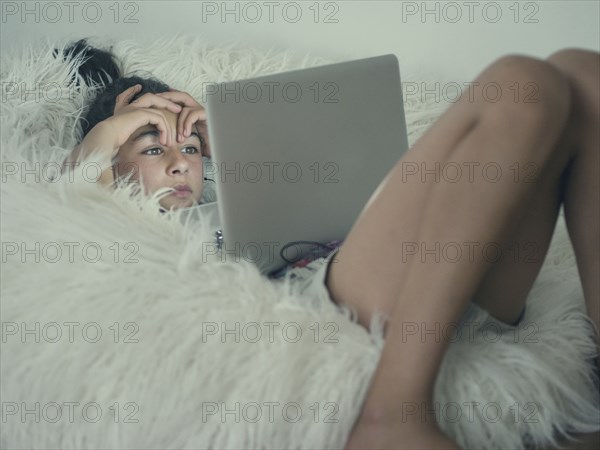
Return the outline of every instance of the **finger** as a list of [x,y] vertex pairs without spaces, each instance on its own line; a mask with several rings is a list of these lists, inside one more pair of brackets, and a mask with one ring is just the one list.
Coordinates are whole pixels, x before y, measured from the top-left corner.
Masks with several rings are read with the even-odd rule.
[[124,107],[128,105],[133,97],[142,90],[142,84],[137,84],[132,86],[124,91],[116,97],[114,112],[115,113]]
[[120,93],[117,97],[119,99],[123,101],[127,101],[131,99],[137,92],[141,91],[142,87],[142,85],[138,83],[128,88]]
[[184,139],[190,136],[194,124],[202,120],[206,120],[206,114],[204,110],[194,110],[187,115],[184,120],[184,128],[183,135]]
[[183,109],[179,115],[177,122],[176,130],[176,134],[177,142],[182,143],[180,142],[184,142],[185,138],[184,133],[185,125],[185,121],[190,112],[190,108],[183,108]]
[[181,142],[185,141],[188,136],[190,135],[186,135],[186,130],[189,124],[190,117],[193,117],[194,109],[189,108],[185,108],[180,114],[178,122],[178,133],[181,137]]
[[194,107],[201,107],[201,105],[192,97],[187,93],[178,91],[170,91],[168,92],[163,92],[156,95],[159,95],[183,106]]
[[176,136],[174,135],[174,131],[171,127],[169,122],[166,117],[163,111],[159,111],[160,114],[166,130],[167,130],[166,137],[167,140],[166,145],[169,146],[173,146],[175,143]]
[[173,141],[172,132],[167,120],[163,112],[159,110],[155,110],[147,109],[147,124],[151,124],[155,126],[158,130],[160,134],[159,137],[159,141],[162,145],[166,145],[170,146],[173,145]]
[[136,107],[143,108],[156,108],[160,109],[162,108],[167,109],[174,113],[180,113],[183,107],[180,105],[171,101],[171,100],[158,96],[157,94],[147,93],[130,104]]
[[200,110],[196,108],[184,108],[184,110],[180,113],[178,121],[177,128],[178,142],[184,142],[190,135],[193,124],[197,122],[206,116],[204,110]]

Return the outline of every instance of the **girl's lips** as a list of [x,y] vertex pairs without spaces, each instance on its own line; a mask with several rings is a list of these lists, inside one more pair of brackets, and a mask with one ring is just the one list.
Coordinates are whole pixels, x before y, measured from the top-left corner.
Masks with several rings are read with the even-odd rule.
[[191,195],[192,191],[190,187],[186,185],[178,185],[174,187],[175,191],[172,195],[174,195],[179,198],[187,197],[187,196]]
[[171,195],[173,195],[179,198],[183,198],[187,197],[191,195],[191,191],[189,190],[177,190]]

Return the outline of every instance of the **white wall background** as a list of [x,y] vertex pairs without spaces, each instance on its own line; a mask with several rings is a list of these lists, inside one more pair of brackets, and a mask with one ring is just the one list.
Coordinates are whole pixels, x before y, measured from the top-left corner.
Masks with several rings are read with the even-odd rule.
[[2,50],[48,38],[79,38],[92,35],[147,40],[175,33],[197,33],[212,42],[235,40],[263,47],[291,48],[327,57],[348,59],[391,53],[398,55],[402,70],[415,74],[441,74],[454,80],[470,81],[488,64],[503,54],[518,53],[545,58],[555,50],[566,47],[580,47],[600,51],[600,2],[596,0],[492,1],[319,1],[172,1],[43,1],[37,2],[3,1],[0,36]]

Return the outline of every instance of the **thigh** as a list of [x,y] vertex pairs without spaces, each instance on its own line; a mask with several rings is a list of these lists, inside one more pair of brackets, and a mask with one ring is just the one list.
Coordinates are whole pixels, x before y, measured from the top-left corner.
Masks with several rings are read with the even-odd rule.
[[[359,322],[368,327],[374,310],[391,315],[407,277],[409,262],[406,257],[410,245],[420,244],[417,239],[432,187],[436,183],[406,182],[405,171],[408,164],[433,168],[448,161],[466,163],[456,158],[456,147],[481,149],[481,156],[502,161],[506,170],[511,155],[515,155],[540,143],[554,142],[561,131],[552,129],[564,126],[564,117],[544,124],[537,123],[535,131],[531,133],[519,105],[505,103],[503,111],[492,120],[480,120],[487,106],[483,102],[467,100],[465,96],[453,104],[388,174],[364,208],[330,267],[326,283],[334,302],[352,307],[357,311]],[[523,206],[515,214],[518,224],[512,224],[507,240],[537,238],[544,253],[556,220],[557,174],[563,161],[545,165],[547,175],[539,186],[537,198],[529,198],[538,205],[540,199],[544,199],[534,219],[526,218],[527,207]],[[521,296],[517,303],[524,303],[524,296],[542,262],[535,267],[529,265],[526,274],[522,270],[522,264],[514,264],[505,258],[477,295],[478,301],[500,320],[509,321],[518,317],[521,308],[494,307],[500,301],[484,302],[486,292],[501,283],[501,298]],[[458,263],[452,269],[448,263],[443,270],[451,270],[456,276],[456,286],[461,285],[463,294],[472,280],[481,278],[483,265],[487,274],[496,263],[485,262],[480,255],[478,261],[461,272]],[[443,205],[443,209],[436,213],[435,227],[444,230],[448,227],[443,218],[453,216],[455,205]],[[470,235],[469,222],[460,224],[455,222],[450,226],[462,240],[459,244],[464,249]],[[494,227],[491,217],[496,215],[482,209],[479,231],[486,226]],[[498,74],[488,69],[476,79],[482,83],[499,80]],[[504,79],[503,90],[509,93],[514,80]],[[522,278],[514,292],[507,288],[515,281],[515,277]],[[448,296],[455,295],[460,290],[447,285]],[[479,187],[474,183],[468,195],[474,195]],[[509,182],[503,180],[496,189],[504,189]],[[543,105],[545,112],[553,106]],[[543,227],[544,238],[538,238]],[[518,81],[531,81],[530,77]],[[444,286],[437,288],[443,293]]]
[[[517,317],[540,270],[546,255],[555,228],[557,216],[561,205],[569,193],[567,182],[572,175],[575,158],[581,151],[587,135],[594,134],[597,144],[598,92],[598,53],[572,49],[560,51],[549,57],[548,61],[562,71],[571,85],[572,99],[571,114],[550,166],[537,173],[536,190],[529,204],[524,206],[521,219],[516,221],[510,239],[500,243],[503,248],[502,256],[487,274],[474,297],[473,301],[486,309],[496,318],[511,323]],[[597,159],[593,162],[588,159],[586,169],[594,170],[587,179],[597,179]],[[572,227],[566,215],[567,226]],[[587,239],[587,245],[594,241]]]
[[526,168],[520,168],[507,175],[529,179],[535,186],[533,194],[529,200],[523,203],[506,238],[498,242],[489,242],[483,256],[493,264],[482,280],[473,297],[472,301],[488,311],[494,318],[509,324],[516,322],[524,307],[530,291],[543,265],[555,228],[565,190],[566,168],[571,158],[574,137],[572,131],[565,132],[549,165],[542,168],[531,165]]
[[[426,133],[414,147],[410,149],[386,176],[365,206],[328,268],[325,283],[331,298],[335,303],[351,307],[356,312],[359,323],[368,328],[373,312],[377,311],[389,316],[407,273],[408,263],[399,255],[402,242],[412,242],[416,239],[428,191],[422,182],[411,185],[402,183],[404,164],[434,164],[443,159],[439,150],[439,143],[443,140],[449,148],[456,146],[477,120],[475,113],[464,104],[456,103],[436,122],[436,133]],[[394,202],[399,208],[389,208]]]
[[[530,290],[542,266],[554,231],[564,192],[564,170],[568,160],[566,150],[563,157],[554,158],[549,166],[542,168],[533,166],[504,175],[526,177],[536,184],[534,195],[523,205],[516,215],[506,239],[496,242],[474,242],[469,245],[454,243],[462,252],[472,251],[474,258],[484,259],[490,266],[471,300],[489,312],[491,316],[510,325],[519,318]],[[406,209],[399,221],[386,221],[394,230],[385,230],[383,218],[389,211],[381,210],[379,218],[371,209],[369,218],[364,217],[362,223],[365,230],[371,227],[373,236],[385,237],[379,247],[373,238],[361,239],[360,234],[354,241],[346,240],[330,267],[326,282],[334,301],[340,304],[342,298],[356,310],[363,325],[367,326],[374,309],[390,316],[395,299],[393,292],[399,292],[405,277],[407,262],[402,260],[409,251],[427,252],[427,249],[413,247],[419,222],[418,211],[426,200],[425,192],[415,191],[413,196],[408,191],[404,203]],[[449,257],[443,246],[428,249],[438,253],[440,258]],[[339,286],[351,278],[355,288],[343,290]],[[390,244],[394,240],[401,242],[400,247]]]

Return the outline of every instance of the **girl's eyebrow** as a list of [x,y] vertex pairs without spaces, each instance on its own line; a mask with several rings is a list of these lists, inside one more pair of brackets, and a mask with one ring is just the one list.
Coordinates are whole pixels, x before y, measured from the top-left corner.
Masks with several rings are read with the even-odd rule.
[[[154,128],[150,129],[148,129],[141,132],[134,138],[132,142],[135,142],[144,138],[148,136],[154,137],[156,141],[157,140],[159,139],[160,133],[158,129]],[[192,131],[189,136],[188,139],[193,136],[195,136],[202,144],[202,139],[200,135],[195,131]]]
[[135,142],[144,138],[147,136],[151,136],[155,138],[158,138],[160,134],[158,130],[156,129],[149,129],[139,133],[133,140],[133,142]]

